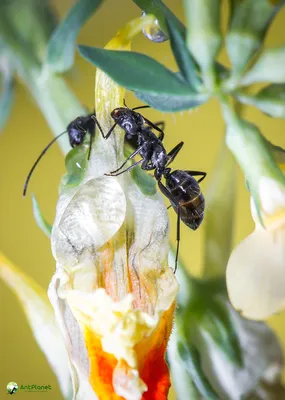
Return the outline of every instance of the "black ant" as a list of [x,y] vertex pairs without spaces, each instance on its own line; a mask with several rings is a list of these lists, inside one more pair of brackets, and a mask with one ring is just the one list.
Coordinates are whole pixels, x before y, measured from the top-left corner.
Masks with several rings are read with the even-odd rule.
[[[139,109],[150,108],[148,105],[136,107],[132,109],[128,108],[124,100],[125,107],[120,107],[115,109],[111,112],[111,116],[115,122],[106,135],[104,133],[98,121],[94,115],[93,118],[95,120],[102,135],[107,140],[117,125],[125,131],[126,135],[126,139],[132,140],[133,136],[137,136],[140,130],[150,129],[150,127],[160,132],[159,139],[162,141],[164,137],[164,132],[163,132],[164,126],[164,122],[153,123],[139,113],[134,111]],[[161,129],[157,126],[161,125],[163,128]],[[146,124],[148,127],[143,126]]]
[[94,113],[93,113],[86,116],[82,116],[78,117],[71,122],[70,122],[65,131],[60,134],[51,141],[43,150],[33,165],[26,179],[23,192],[23,196],[25,196],[27,191],[28,185],[33,172],[41,159],[46,152],[56,140],[60,138],[64,134],[68,133],[69,141],[72,148],[79,146],[84,143],[83,142],[88,131],[90,135],[89,151],[88,154],[88,161],[90,158],[91,150],[92,146],[92,142],[95,134],[95,129],[96,123],[94,119]]
[[[147,106],[132,108],[116,108],[111,114],[117,124],[125,130],[127,137],[137,136],[137,148],[124,162],[119,168],[106,175],[113,176],[117,176],[131,170],[135,167],[140,164],[143,170],[154,170],[154,176],[162,193],[170,200],[172,206],[177,214],[177,245],[174,274],[176,272],[178,259],[180,236],[180,220],[193,230],[197,229],[203,220],[205,205],[205,200],[198,184],[206,177],[206,172],[176,170],[172,172],[168,165],[174,160],[184,143],[182,141],[177,145],[167,154],[162,142],[165,133],[154,124],[146,119],[134,110],[141,108],[147,108]],[[143,158],[121,172],[128,161],[134,158],[138,153]],[[159,138],[152,132],[151,128],[157,129],[160,133]],[[203,176],[197,182],[192,176]],[[114,125],[107,134],[105,138],[109,137],[114,127]],[[165,186],[161,181],[163,176],[165,179]],[[144,126],[145,122],[148,126]]]

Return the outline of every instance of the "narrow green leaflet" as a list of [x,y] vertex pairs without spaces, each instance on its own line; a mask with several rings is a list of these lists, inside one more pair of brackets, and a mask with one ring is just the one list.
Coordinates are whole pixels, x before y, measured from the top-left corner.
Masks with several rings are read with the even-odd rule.
[[200,79],[198,78],[197,71],[197,66],[193,59],[191,54],[188,49],[186,42],[186,34],[180,30],[175,20],[171,18],[171,15],[166,15],[166,23],[168,30],[172,51],[175,57],[178,66],[179,66],[181,73],[185,79],[193,88],[198,89],[201,85]]
[[238,118],[236,114],[232,111],[228,105],[224,103],[223,106],[224,117],[227,125],[226,140],[227,145],[234,155],[243,171],[248,183],[252,197],[255,203],[260,223],[262,224],[259,193],[259,182],[261,176],[276,180],[282,184],[285,184],[284,176],[277,163],[274,157],[272,150],[267,141],[256,126],[245,120]]
[[234,74],[238,75],[243,71],[254,52],[259,49],[262,44],[263,39],[269,26],[271,21],[274,16],[284,4],[284,0],[277,1],[265,0],[231,0],[231,11],[229,32],[226,38],[226,44],[229,57],[233,66]]
[[182,97],[190,94],[192,90],[187,84],[183,83],[175,74],[153,59],[145,55],[136,52],[120,51],[107,50],[99,48],[79,45],[79,53],[88,61],[102,70],[120,85],[130,90],[137,91],[144,93],[155,94],[161,94],[170,96],[177,95]]
[[167,27],[165,21],[165,17],[167,14],[168,19],[171,18],[173,22],[174,23],[181,34],[185,34],[186,30],[184,25],[182,23],[169,9],[161,0],[133,0],[134,3],[143,11],[147,14],[153,14],[157,19],[162,30],[166,32],[167,32]]
[[62,72],[66,71],[72,67],[74,60],[76,45],[76,40],[81,28],[91,16],[95,13],[96,9],[100,6],[103,0],[78,0],[68,13],[61,23],[58,26],[50,38],[47,49],[46,62],[49,68],[56,72]]
[[42,213],[35,195],[32,195],[33,212],[36,222],[39,227],[46,235],[46,236],[50,238],[51,233],[52,229],[52,225],[49,224],[46,220]]
[[205,399],[210,400],[219,400],[217,395],[211,386],[209,382],[204,374],[202,370],[199,353],[196,347],[192,345],[186,344],[181,341],[178,341],[177,346],[178,353],[184,366],[188,373],[191,377],[198,391]]
[[209,99],[209,95],[205,94],[201,94],[193,92],[187,96],[183,96],[175,95],[171,96],[160,94],[154,95],[137,91],[134,92],[136,97],[145,103],[158,110],[165,112],[172,112],[181,111],[197,107],[204,103]]
[[266,114],[275,118],[285,118],[285,84],[273,84],[266,87],[260,91],[254,96],[241,93],[236,96],[239,101],[245,104],[252,105],[258,108]]
[[2,130],[9,116],[11,109],[14,97],[14,87],[13,74],[13,70],[10,65],[9,67],[7,64],[7,69],[2,74],[2,90],[0,96],[0,131]]
[[19,61],[15,64],[15,68],[23,67],[22,63],[27,67],[38,65],[38,66],[46,47],[48,39],[56,25],[56,19],[54,13],[54,9],[49,0],[28,0],[24,1],[18,0],[13,0],[9,1],[1,1],[0,22],[0,33],[1,39]]
[[210,90],[214,90],[216,85],[215,66],[215,58],[222,44],[222,37],[220,25],[220,0],[184,0],[188,31],[187,32],[187,45],[201,69],[203,80],[206,87]]
[[156,183],[154,178],[146,173],[139,167],[139,166],[131,170],[131,175],[133,179],[136,183],[144,195],[153,196],[156,192]]
[[175,393],[177,397],[177,400],[183,400],[187,399],[196,400],[201,400],[201,397],[194,384],[191,378],[180,359],[177,355],[177,344],[178,338],[175,326],[170,337],[169,343],[167,347],[167,362],[170,368],[172,380],[172,384],[174,385],[175,389]]
[[258,82],[284,83],[285,83],[285,67],[284,69],[285,61],[285,47],[284,45],[280,47],[268,49],[263,52],[256,63],[254,65],[245,75],[242,79],[240,83],[245,86]]
[[205,308],[203,317],[201,321],[201,325],[200,329],[205,330],[210,337],[224,354],[229,361],[239,367],[243,367],[242,351],[239,342],[234,322],[231,317],[229,310],[226,306],[226,301],[214,299]]

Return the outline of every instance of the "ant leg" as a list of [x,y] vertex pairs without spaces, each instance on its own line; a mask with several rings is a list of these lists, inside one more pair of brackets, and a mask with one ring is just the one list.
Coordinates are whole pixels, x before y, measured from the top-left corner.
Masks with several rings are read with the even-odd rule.
[[125,166],[127,162],[138,154],[141,150],[143,146],[143,145],[139,147],[129,156],[128,156],[121,166],[117,169],[111,172],[110,174],[112,174],[120,170]]
[[129,171],[138,165],[143,162],[143,159],[140,160],[126,169],[118,173],[114,173],[112,172],[108,174],[104,174],[107,176],[118,176],[124,173]]
[[98,127],[102,136],[104,139],[108,139],[111,134],[116,126],[118,122],[115,122],[114,124],[107,133],[106,135],[105,135],[99,122],[95,115],[93,115],[90,117],[94,120]]
[[176,205],[177,211],[175,210],[177,213],[177,233],[176,237],[177,245],[176,253],[175,264],[174,273],[175,273],[177,269],[178,257],[179,252],[180,236],[180,218],[181,220],[180,206],[175,199],[172,194],[161,182],[162,181],[158,181],[158,185],[162,193],[175,205]]
[[90,135],[89,147],[88,156],[88,161],[90,158],[91,154],[92,146],[94,135],[94,134],[89,133]]
[[167,155],[169,158],[169,159],[166,165],[169,165],[174,160],[178,153],[180,151],[184,144],[184,142],[181,142],[173,148]]
[[111,134],[117,125],[118,123],[118,122],[117,120],[107,133],[105,137],[105,139],[108,139]]
[[143,158],[143,162],[141,168],[144,170],[152,170],[156,168],[153,164],[154,163],[150,162],[150,157],[146,156]]
[[155,122],[154,125],[159,126],[160,125],[163,132],[165,128],[165,122],[163,121],[157,121],[159,122]]
[[159,140],[163,140],[164,134],[163,130],[158,127],[156,126],[158,125],[156,125],[149,120],[144,117],[143,117],[146,124],[153,128],[154,129],[160,132],[161,135],[159,136],[162,136],[162,139]]
[[92,115],[91,116],[91,117],[94,121],[95,123],[98,127],[101,134],[104,139],[106,138],[103,131],[101,126],[98,120],[95,115],[96,114]]
[[95,125],[97,125],[101,134],[104,139],[105,137],[105,136],[101,126],[97,118],[96,117],[95,112],[92,116],[91,114],[91,117],[95,123]]
[[177,228],[176,239],[177,245],[176,252],[175,263],[174,274],[176,273],[178,260],[179,251],[180,237],[180,206],[178,206],[177,213]]
[[171,202],[172,203],[176,206],[174,207],[178,207],[179,205],[176,200],[166,186],[165,187],[159,179],[158,181],[158,185],[160,190]]
[[[154,124],[155,126],[159,126],[159,125],[161,126],[161,130],[164,131],[165,127],[165,122],[163,121],[158,121],[160,122],[155,122]],[[160,133],[160,135],[158,137],[159,140],[162,141],[163,141],[164,136],[164,132],[162,133]]]
[[202,178],[201,178],[197,181],[198,183],[202,182],[205,178],[207,174],[206,172],[196,171],[186,170],[188,171],[184,171],[192,175],[193,176],[202,176]]

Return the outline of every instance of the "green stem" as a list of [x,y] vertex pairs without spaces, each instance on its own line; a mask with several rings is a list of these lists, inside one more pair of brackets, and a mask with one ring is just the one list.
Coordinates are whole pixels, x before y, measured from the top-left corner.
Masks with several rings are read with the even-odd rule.
[[228,149],[223,138],[221,148],[217,160],[216,166],[213,172],[211,180],[207,186],[206,198],[210,208],[206,208],[205,223],[205,233],[204,264],[202,276],[205,279],[217,277],[224,275],[228,259],[232,248],[232,244],[234,217],[236,193],[236,174],[235,161],[231,153]]
[[[55,136],[66,130],[67,125],[75,118],[80,115],[85,115],[86,111],[74,94],[63,79],[55,75],[51,75],[45,78],[39,75],[35,77],[35,79],[26,81],[26,84],[34,98],[45,118]],[[68,135],[61,138],[58,142],[63,154],[67,154],[70,149],[70,145],[68,139]]]

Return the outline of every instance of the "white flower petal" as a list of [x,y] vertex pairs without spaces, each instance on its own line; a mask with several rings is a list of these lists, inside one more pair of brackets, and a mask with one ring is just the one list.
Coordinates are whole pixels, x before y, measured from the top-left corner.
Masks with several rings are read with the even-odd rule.
[[62,280],[65,281],[64,271],[59,270],[53,277],[48,290],[48,295],[54,309],[57,321],[66,346],[69,357],[69,363],[71,370],[72,383],[73,385],[74,400],[97,400],[97,397],[93,390],[89,381],[89,360],[83,337],[81,330],[68,305],[65,299],[61,299],[58,295],[58,289]]
[[138,370],[134,369],[127,368],[122,362],[119,362],[117,366],[115,367],[113,375],[113,386],[117,395],[122,396],[126,400],[141,400],[142,394],[147,391],[147,387],[144,382],[140,378]]
[[262,211],[266,214],[271,215],[285,208],[285,186],[273,179],[269,178],[265,176],[261,176],[260,181],[259,188],[259,192],[261,204]]
[[61,335],[55,320],[54,312],[43,289],[31,279],[11,265],[8,260],[2,259],[0,253],[0,276],[4,281],[16,294],[25,313],[36,340],[39,346],[45,355],[49,363],[57,378],[64,397],[68,398],[72,390],[70,372],[68,364],[68,355]]
[[273,231],[268,231],[258,228],[235,248],[230,257],[227,268],[227,286],[230,300],[236,310],[240,311],[244,317],[258,320],[265,319],[285,306],[285,229],[284,225]]
[[131,368],[137,368],[137,356],[134,349],[135,345],[141,341],[143,337],[150,335],[158,323],[159,319],[158,315],[152,316],[139,310],[133,308],[133,296],[129,293],[125,298],[115,303],[102,287],[91,293],[85,293],[73,290],[69,291],[66,295],[67,301],[77,319],[81,324],[90,326],[91,330],[101,337],[102,348],[106,352],[114,355],[117,360],[125,360]]
[[83,256],[86,263],[86,253],[90,260],[94,260],[97,250],[107,242],[120,228],[124,221],[126,213],[126,201],[124,193],[120,185],[115,179],[103,176],[99,178],[90,180],[81,185],[77,191],[69,191],[60,197],[57,207],[57,216],[53,229],[51,238],[53,254],[56,260],[61,264],[69,267],[80,263]]

